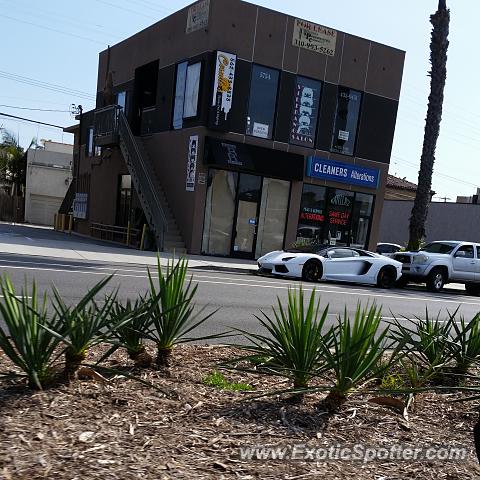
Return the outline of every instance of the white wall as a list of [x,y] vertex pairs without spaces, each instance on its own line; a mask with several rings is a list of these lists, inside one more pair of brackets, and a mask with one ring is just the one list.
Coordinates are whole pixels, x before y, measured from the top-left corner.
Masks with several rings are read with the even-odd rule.
[[[73,146],[54,142],[44,141],[45,149],[29,149],[27,155],[26,189],[25,196],[25,221],[32,223],[40,223],[49,225],[53,225],[53,216],[52,212],[55,208],[51,205],[61,204],[72,179],[71,168],[73,156]],[[41,214],[43,204],[47,213]],[[34,200],[32,205],[32,195]]]

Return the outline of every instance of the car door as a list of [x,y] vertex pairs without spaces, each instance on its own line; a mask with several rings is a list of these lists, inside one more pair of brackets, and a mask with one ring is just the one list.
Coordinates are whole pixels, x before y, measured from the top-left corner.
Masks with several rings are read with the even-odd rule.
[[358,252],[347,248],[338,248],[329,250],[328,254],[324,262],[324,277],[326,280],[345,281],[355,281],[362,266]]
[[451,281],[473,282],[475,278],[476,262],[474,246],[471,244],[464,244],[457,249],[453,255]]
[[480,282],[480,245],[477,245],[476,247],[475,272],[475,276],[474,278],[476,282]]

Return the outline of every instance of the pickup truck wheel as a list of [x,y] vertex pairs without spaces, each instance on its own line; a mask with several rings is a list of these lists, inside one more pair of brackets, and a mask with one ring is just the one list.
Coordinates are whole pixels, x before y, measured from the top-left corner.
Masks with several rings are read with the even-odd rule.
[[323,274],[323,268],[321,263],[317,260],[308,260],[304,265],[302,271],[302,280],[310,282],[316,282],[320,280]]
[[440,268],[434,268],[429,274],[426,281],[427,286],[428,290],[433,292],[437,292],[441,291],[447,279],[447,277],[444,269]]
[[377,287],[388,289],[393,287],[395,283],[396,277],[396,270],[392,267],[383,267],[379,272],[377,278]]
[[466,283],[465,286],[466,293],[469,295],[475,296],[479,296],[480,294],[480,284],[472,283]]

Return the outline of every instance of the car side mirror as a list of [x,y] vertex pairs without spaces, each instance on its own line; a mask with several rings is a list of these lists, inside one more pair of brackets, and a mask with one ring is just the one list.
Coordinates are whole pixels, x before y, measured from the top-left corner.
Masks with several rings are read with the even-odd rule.
[[456,252],[455,257],[464,257],[466,256],[466,252],[462,250],[463,251],[460,251]]

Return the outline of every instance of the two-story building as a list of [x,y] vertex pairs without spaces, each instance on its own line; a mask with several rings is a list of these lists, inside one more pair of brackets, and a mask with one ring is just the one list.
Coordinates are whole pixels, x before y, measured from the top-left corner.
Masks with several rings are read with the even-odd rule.
[[389,46],[239,0],[202,0],[173,14],[124,41],[100,53],[98,75],[96,110],[82,115],[80,125],[68,129],[76,132],[74,182],[77,216],[74,229],[88,235],[92,223],[141,226],[144,221],[150,225],[160,249],[185,248],[189,253],[254,258],[268,251],[300,243],[314,242],[375,248],[394,133],[405,53]]

